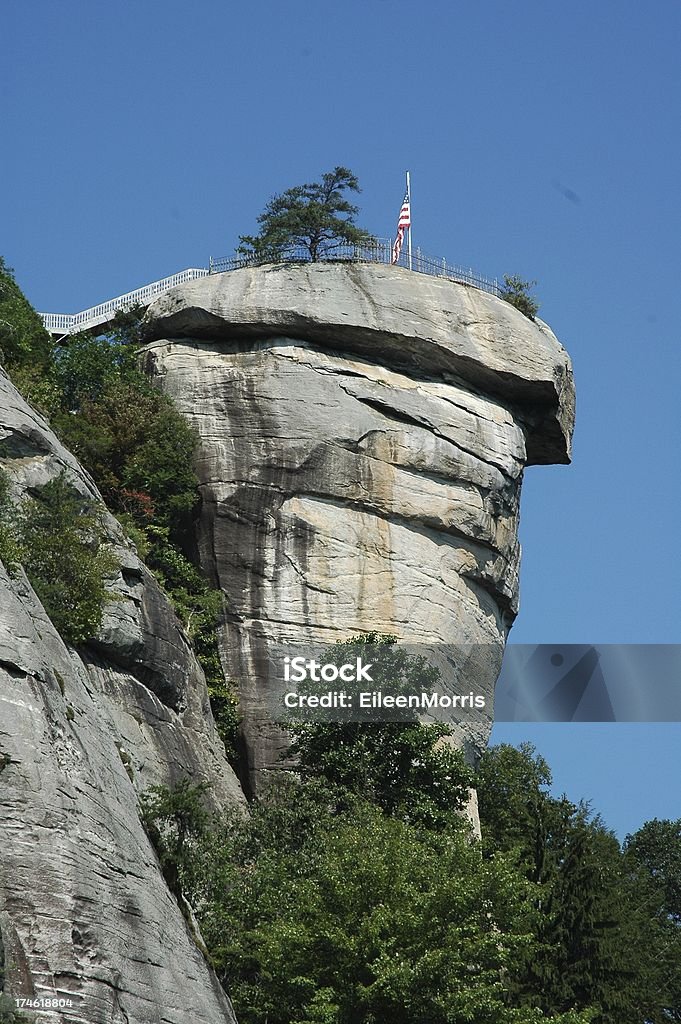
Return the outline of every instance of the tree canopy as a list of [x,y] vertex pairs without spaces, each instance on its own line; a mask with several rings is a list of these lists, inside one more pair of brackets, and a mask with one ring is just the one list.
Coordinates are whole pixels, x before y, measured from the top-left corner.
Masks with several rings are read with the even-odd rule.
[[255,236],[240,236],[239,253],[263,260],[276,260],[288,251],[300,247],[307,251],[310,260],[315,261],[331,255],[342,246],[367,244],[374,240],[366,230],[356,226],[354,219],[359,209],[348,200],[346,193],[360,191],[357,177],[346,167],[338,166],[323,175],[320,181],[295,186],[272,198],[257,219],[261,231]]
[[4,360],[10,368],[32,362],[44,366],[49,359],[51,341],[40,316],[32,307],[16,283],[12,270],[0,256],[0,346]]
[[614,836],[586,806],[550,796],[551,773],[546,763],[529,744],[518,749],[503,744],[488,750],[483,757],[476,778],[485,853],[508,856],[535,887],[532,903],[534,946],[530,956],[521,955],[509,980],[512,998],[520,1005],[537,1006],[550,1015],[570,1007],[597,1006],[596,1024],[639,1024],[681,1020],[681,988],[677,964],[681,963],[681,930],[677,919],[681,846],[681,822],[649,822],[627,840],[623,852]]
[[[458,820],[467,799],[472,776],[461,752],[445,741],[452,731],[445,723],[422,724],[414,710],[404,709],[401,720],[379,721],[326,721],[319,717],[314,720],[293,724],[295,738],[290,751],[305,779],[317,779],[370,800],[385,812],[414,824],[418,823],[436,831],[444,831]],[[391,695],[415,693],[421,686],[434,687],[440,675],[423,657],[408,653],[391,635],[367,633],[330,647],[324,658],[335,664],[350,662],[367,651],[372,664],[373,686]],[[345,684],[345,690],[352,692],[352,684]],[[318,683],[320,690],[328,684]]]
[[243,1024],[437,1024],[589,1024],[590,1014],[575,1012],[547,1017],[531,1006],[519,1008],[508,999],[505,975],[534,948],[526,904],[532,887],[499,856],[484,860],[463,819],[452,817],[449,828],[438,832],[387,813],[378,804],[321,780],[284,779],[253,807],[250,819],[239,815],[207,823],[191,789],[181,785],[175,792],[157,790],[144,801],[144,818],[169,883],[195,913],[212,962]]

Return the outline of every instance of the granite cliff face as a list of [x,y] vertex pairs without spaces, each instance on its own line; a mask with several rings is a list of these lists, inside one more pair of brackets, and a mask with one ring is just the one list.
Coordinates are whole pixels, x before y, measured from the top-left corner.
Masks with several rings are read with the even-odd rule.
[[[197,538],[202,565],[226,594],[229,614],[223,633],[224,665],[240,685],[248,790],[254,792],[264,773],[276,769],[285,740],[268,718],[264,678],[268,649],[277,642],[341,639],[371,629],[417,643],[478,645],[490,653],[473,683],[494,685],[506,637],[517,611],[519,546],[517,539],[520,488],[525,465],[569,462],[575,398],[569,357],[545,324],[531,322],[505,302],[476,289],[390,267],[325,263],[249,268],[192,282],[158,299],[148,314],[151,342],[146,349],[146,366],[195,427],[201,439],[198,466],[203,503]],[[464,732],[459,739],[474,757],[488,737]]]
[[[265,688],[267,655],[275,643],[341,639],[370,629],[427,644],[457,644],[485,652],[469,685],[492,686],[517,608],[519,495],[525,465],[568,461],[575,400],[569,358],[545,324],[533,324],[505,303],[474,289],[388,267],[321,264],[271,266],[212,277],[175,290],[158,301],[148,314],[152,340],[143,353],[148,370],[195,426],[200,439],[197,465],[203,500],[196,536],[201,562],[228,602],[221,647],[226,671],[240,684],[247,788],[251,793],[279,764],[286,740],[269,718]],[[105,515],[107,538],[121,569],[109,580],[112,597],[97,639],[78,652],[63,643],[24,575],[0,566],[0,972],[11,996],[67,999],[68,1007],[40,1013],[47,1024],[130,1024],[234,1021],[231,1006],[207,966],[190,927],[165,883],[138,816],[137,795],[153,784],[171,784],[186,775],[208,782],[216,809],[245,803],[214,729],[203,676],[169,604],[110,514]],[[0,371],[0,460],[18,500],[65,470],[72,487],[94,501],[101,500],[90,478]],[[487,741],[485,731],[462,724],[457,739],[474,757]]]
[[[214,729],[203,674],[165,597],[122,534],[116,520],[106,514],[108,540],[121,567],[110,583],[112,597],[97,641],[78,653],[64,644],[21,571],[12,576],[0,565],[0,950],[6,990],[11,996],[68,999],[68,1008],[40,1013],[40,1021],[76,1024],[130,1024],[199,1021],[209,1024],[234,1021],[230,1004],[211,973],[176,902],[168,890],[138,816],[137,795],[153,784],[172,784],[184,776],[207,781],[215,808],[243,804],[243,797]],[[8,473],[17,499],[65,470],[73,487],[96,502],[101,500],[91,480],[0,371],[0,463]]]

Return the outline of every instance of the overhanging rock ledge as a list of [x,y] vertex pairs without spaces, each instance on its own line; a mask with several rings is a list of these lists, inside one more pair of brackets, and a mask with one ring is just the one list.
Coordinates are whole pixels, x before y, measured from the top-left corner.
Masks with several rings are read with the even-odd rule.
[[213,275],[171,290],[149,307],[148,338],[241,339],[283,335],[358,354],[387,365],[448,380],[459,380],[516,406],[527,431],[527,465],[569,463],[575,410],[572,368],[569,356],[548,326],[540,320],[530,321],[505,301],[473,287],[396,268],[378,265],[327,262],[300,264],[283,263]]

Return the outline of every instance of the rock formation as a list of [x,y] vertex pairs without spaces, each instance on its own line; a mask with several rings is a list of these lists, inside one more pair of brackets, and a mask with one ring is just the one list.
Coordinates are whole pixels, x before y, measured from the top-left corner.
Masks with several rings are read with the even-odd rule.
[[[243,803],[243,797],[215,732],[203,674],[165,597],[123,536],[116,520],[106,515],[106,529],[121,570],[110,584],[113,595],[96,642],[79,652],[64,645],[24,575],[0,569],[0,973],[11,996],[67,1000],[67,1007],[39,1013],[48,1024],[142,1024],[234,1021],[230,1004],[207,966],[193,933],[166,885],[138,815],[137,794],[154,784],[172,784],[187,775],[208,782],[215,809]],[[17,498],[65,470],[73,487],[95,501],[101,501],[92,481],[0,371],[0,462],[8,473]]]
[[[248,268],[191,282],[160,298],[150,309],[146,366],[197,429],[201,441],[197,465],[203,501],[197,541],[202,565],[227,597],[228,614],[223,637],[224,662],[241,687],[248,788],[253,793],[263,772],[277,768],[284,739],[268,718],[265,678],[268,650],[274,643],[340,639],[371,629],[418,643],[479,645],[492,652],[472,683],[494,685],[507,633],[517,612],[519,547],[517,537],[520,486],[525,465],[568,462],[575,398],[569,358],[545,323],[532,322],[504,301],[470,287],[392,267],[326,263]],[[488,738],[481,734],[459,738],[475,754]]]

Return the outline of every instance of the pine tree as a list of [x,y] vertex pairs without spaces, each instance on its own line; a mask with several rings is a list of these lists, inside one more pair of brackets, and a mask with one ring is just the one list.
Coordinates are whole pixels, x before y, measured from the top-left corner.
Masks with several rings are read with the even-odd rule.
[[353,222],[359,208],[346,199],[345,192],[360,192],[357,177],[346,167],[338,166],[323,175],[321,181],[296,186],[271,199],[258,219],[261,231],[255,236],[240,236],[239,252],[259,260],[276,260],[289,250],[301,247],[306,250],[312,262],[331,255],[342,246],[367,244],[373,241],[372,236]]

